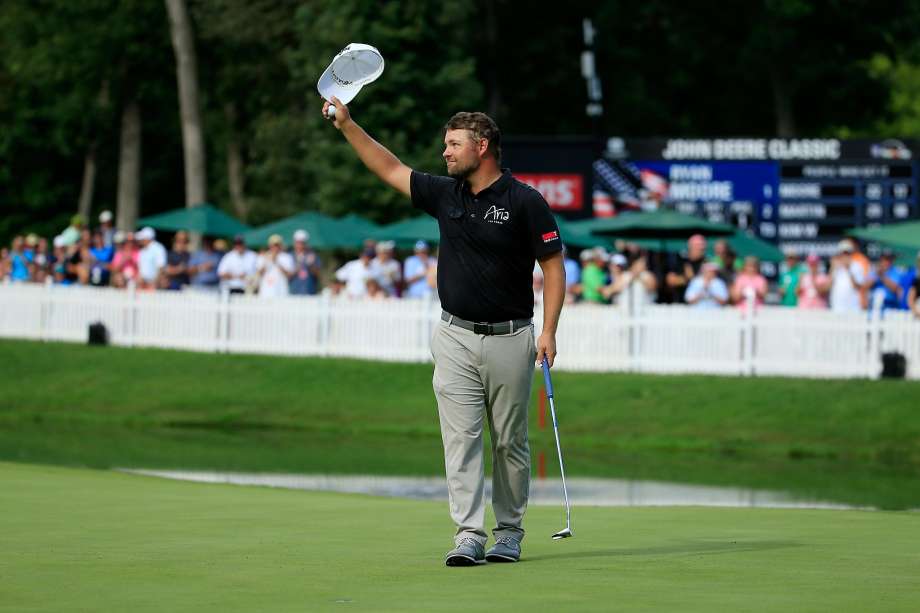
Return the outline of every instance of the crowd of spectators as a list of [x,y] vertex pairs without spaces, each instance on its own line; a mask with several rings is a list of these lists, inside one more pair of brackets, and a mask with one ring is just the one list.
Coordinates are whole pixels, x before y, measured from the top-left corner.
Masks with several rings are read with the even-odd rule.
[[257,252],[248,248],[242,235],[230,241],[203,237],[199,248],[192,251],[188,232],[181,231],[174,233],[169,250],[160,242],[154,229],[147,226],[135,232],[114,231],[111,212],[103,211],[96,228],[90,229],[80,215],[73,217],[69,226],[51,241],[33,234],[15,237],[9,249],[0,250],[0,280],[11,282],[53,283],[63,285],[110,286],[124,288],[132,284],[139,290],[172,290],[227,291],[234,294],[255,294],[267,298],[291,295],[314,295],[324,290],[354,298],[424,297],[436,293],[436,260],[425,241],[415,242],[413,254],[403,263],[396,259],[394,242],[366,241],[359,257],[330,272],[328,282],[323,284],[324,271],[321,257],[310,245],[308,231],[301,229],[293,233],[293,246],[289,250],[280,235],[272,235],[263,249]]
[[[314,295],[320,292],[372,300],[437,297],[437,259],[425,241],[415,242],[413,253],[400,263],[393,241],[366,241],[358,257],[339,267],[324,268],[319,254],[310,246],[308,231],[296,230],[290,249],[280,235],[272,235],[260,251],[250,250],[240,235],[231,240],[201,238],[199,249],[191,250],[189,233],[178,231],[172,237],[170,250],[157,240],[156,230],[146,227],[134,233],[114,230],[111,213],[103,210],[97,227],[90,229],[78,214],[68,227],[51,241],[33,234],[15,237],[9,248],[0,250],[0,277],[5,281],[124,287],[133,285],[139,290],[192,290],[253,294],[268,298],[291,295]],[[852,239],[841,240],[834,255],[826,261],[812,252],[803,261],[788,253],[773,287],[767,280],[756,257],[738,258],[725,240],[716,241],[709,256],[705,237],[696,234],[687,241],[686,251],[680,254],[649,252],[632,243],[618,243],[618,250],[612,254],[602,247],[582,250],[578,259],[565,250],[566,301],[617,305],[627,296],[640,303],[683,303],[699,309],[717,309],[732,306],[745,307],[750,295],[758,306],[768,302],[801,309],[829,309],[836,312],[858,312],[868,309],[877,295],[884,309],[911,310],[920,318],[920,253],[913,267],[897,267],[894,254],[886,251],[873,263]],[[543,280],[539,264],[532,273],[535,299],[541,301]]]
[[[725,240],[715,242],[711,255],[707,255],[707,240],[697,234],[688,240],[686,251],[680,254],[652,254],[631,243],[618,243],[619,250],[611,254],[604,247],[582,250],[579,263],[566,255],[567,301],[607,304],[618,304],[629,287],[642,303],[686,304],[698,309],[715,309],[732,306],[745,308],[748,295],[753,298],[755,306],[770,303],[802,309],[827,309],[841,313],[865,311],[878,299],[883,309],[911,310],[920,318],[920,279],[917,272],[920,267],[920,252],[913,267],[898,267],[893,252],[883,251],[876,262],[872,262],[851,238],[838,242],[835,254],[826,261],[813,252],[802,260],[793,253],[788,253],[773,287],[762,273],[760,261],[754,255],[739,259]],[[538,268],[534,272],[534,290],[538,300],[542,290],[542,277]]]

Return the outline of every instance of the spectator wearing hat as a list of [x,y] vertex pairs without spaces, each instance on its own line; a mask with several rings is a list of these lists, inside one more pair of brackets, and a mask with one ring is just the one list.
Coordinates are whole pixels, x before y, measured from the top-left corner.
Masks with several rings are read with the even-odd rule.
[[432,292],[427,280],[429,267],[434,264],[434,259],[430,254],[430,249],[427,242],[420,240],[414,244],[414,253],[404,261],[404,277],[406,285],[406,296],[410,298],[422,298],[430,296]]
[[217,270],[223,254],[215,249],[217,241],[213,241],[209,238],[203,237],[200,249],[189,256],[188,271],[191,287],[197,290],[214,291],[218,289],[220,281]]
[[639,304],[649,304],[655,301],[658,282],[656,276],[648,270],[647,256],[643,251],[633,255],[633,260],[629,264],[629,258],[622,255],[620,265],[629,267],[619,273],[610,287],[610,294],[617,303],[625,297],[627,291],[637,293]]
[[8,278],[14,282],[28,282],[31,278],[31,270],[32,260],[25,248],[25,239],[21,236],[15,236],[11,244],[11,247],[6,258],[8,271]]
[[581,295],[583,300],[587,302],[598,303],[604,303],[605,299],[601,291],[603,287],[607,284],[607,274],[606,270],[609,259],[607,252],[603,247],[596,247],[590,251],[589,258],[582,271],[581,288]]
[[98,217],[100,225],[98,231],[102,234],[105,247],[113,247],[115,230],[113,226],[113,215],[111,211],[107,210],[103,210]]
[[59,235],[62,240],[63,246],[68,247],[75,245],[80,240],[82,232],[86,223],[82,215],[77,214],[71,217],[70,225]]
[[375,249],[366,247],[357,259],[348,262],[336,271],[335,278],[339,281],[345,284],[345,291],[348,296],[354,298],[364,298],[367,294],[367,280],[375,276],[372,266],[372,262],[376,254]]
[[113,238],[115,244],[116,250],[111,267],[111,280],[113,285],[117,287],[126,287],[128,283],[133,282],[137,279],[139,262],[139,250],[133,233],[128,233],[116,232]]
[[289,283],[290,293],[294,295],[316,295],[319,290],[319,277],[322,264],[318,255],[309,245],[309,234],[306,230],[298,229],[293,234],[294,243],[293,254],[294,274]]
[[882,301],[882,310],[893,309],[898,310],[902,308],[904,292],[901,282],[902,273],[894,265],[895,256],[893,252],[886,250],[881,255],[875,268],[871,271],[866,284],[872,297],[879,296]]
[[294,261],[290,254],[285,251],[283,239],[279,234],[272,234],[268,240],[268,250],[259,256],[257,262],[257,272],[259,276],[259,297],[268,298],[284,297],[289,295],[289,280],[295,273]]
[[148,226],[137,232],[135,236],[141,249],[138,254],[138,289],[149,290],[158,289],[160,281],[160,277],[167,265],[168,255],[166,248],[156,240],[156,233],[154,229]]
[[246,247],[244,239],[241,235],[237,235],[233,242],[233,248],[222,257],[219,263],[217,271],[218,275],[221,280],[221,289],[233,294],[241,294],[245,293],[248,281],[256,275],[257,255]]
[[733,285],[736,275],[740,272],[743,267],[742,261],[738,259],[736,253],[725,239],[719,239],[714,243],[712,260],[719,268],[719,275],[729,288]]
[[189,240],[188,233],[184,231],[180,231],[175,234],[172,247],[167,256],[167,261],[163,278],[165,289],[176,291],[190,284],[190,267],[191,255],[189,251]]
[[402,280],[402,266],[394,257],[395,242],[391,241],[382,241],[377,244],[376,252],[376,256],[372,263],[373,274],[379,282],[381,287],[388,297],[395,297],[398,295],[399,286]]
[[621,293],[626,287],[624,283],[627,264],[627,258],[623,255],[619,253],[610,255],[607,268],[608,276],[608,282],[599,291],[606,301],[616,304],[619,300]]
[[691,280],[687,287],[684,298],[685,302],[695,308],[702,309],[717,309],[729,303],[729,291],[725,283],[718,275],[718,266],[711,262],[705,262],[700,268],[700,273]]
[[827,297],[831,284],[830,277],[822,271],[820,257],[814,253],[810,253],[806,259],[806,268],[801,274],[796,287],[797,299],[797,307],[801,309],[824,309],[828,308]]
[[862,294],[866,278],[861,264],[853,259],[854,249],[853,242],[849,240],[843,240],[838,243],[837,254],[831,260],[831,285],[829,297],[829,302],[831,310],[838,313],[850,313],[859,312],[863,307]]
[[665,275],[665,284],[667,291],[661,297],[663,302],[672,302],[677,303],[685,301],[686,291],[692,279],[697,277],[705,260],[707,241],[702,235],[697,234],[690,237],[687,242],[687,256],[678,255],[674,264]]
[[764,302],[768,287],[766,279],[760,272],[759,267],[759,259],[754,256],[748,256],[744,258],[744,265],[740,274],[737,275],[733,284],[730,292],[733,303],[742,308],[746,307],[746,297],[748,292],[752,292],[755,300],[755,306],[761,306]]

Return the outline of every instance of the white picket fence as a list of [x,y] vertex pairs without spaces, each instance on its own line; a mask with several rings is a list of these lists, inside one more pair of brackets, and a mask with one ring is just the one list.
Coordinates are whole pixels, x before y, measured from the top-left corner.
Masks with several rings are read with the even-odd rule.
[[[189,292],[139,292],[101,288],[0,284],[0,337],[86,343],[90,323],[103,322],[114,345],[171,348],[213,352],[352,357],[391,361],[430,362],[429,340],[440,315],[440,304],[429,300],[360,301],[322,296],[270,299]],[[920,379],[920,322],[907,312],[840,315],[825,311],[808,311],[779,307],[761,307],[753,311],[738,308],[704,311],[677,305],[620,306],[566,305],[559,327],[557,368],[572,371],[624,371],[654,373],[694,373],[815,377],[879,377],[882,352],[898,351],[907,357],[909,378]],[[535,316],[539,332],[541,312]]]

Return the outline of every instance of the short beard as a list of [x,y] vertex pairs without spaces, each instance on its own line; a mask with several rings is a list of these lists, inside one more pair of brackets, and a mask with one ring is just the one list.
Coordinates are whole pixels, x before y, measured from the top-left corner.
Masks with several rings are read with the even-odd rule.
[[474,172],[478,169],[479,165],[478,160],[477,162],[468,166],[464,167],[459,166],[459,164],[455,164],[455,167],[451,170],[448,166],[448,175],[456,179],[465,180]]

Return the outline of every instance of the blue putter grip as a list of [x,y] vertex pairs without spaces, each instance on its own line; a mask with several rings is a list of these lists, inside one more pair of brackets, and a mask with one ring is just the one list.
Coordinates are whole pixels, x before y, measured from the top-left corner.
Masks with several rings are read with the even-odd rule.
[[550,368],[547,359],[544,357],[542,361],[542,366],[547,397],[552,398],[553,396],[553,388],[551,379],[550,374]]

